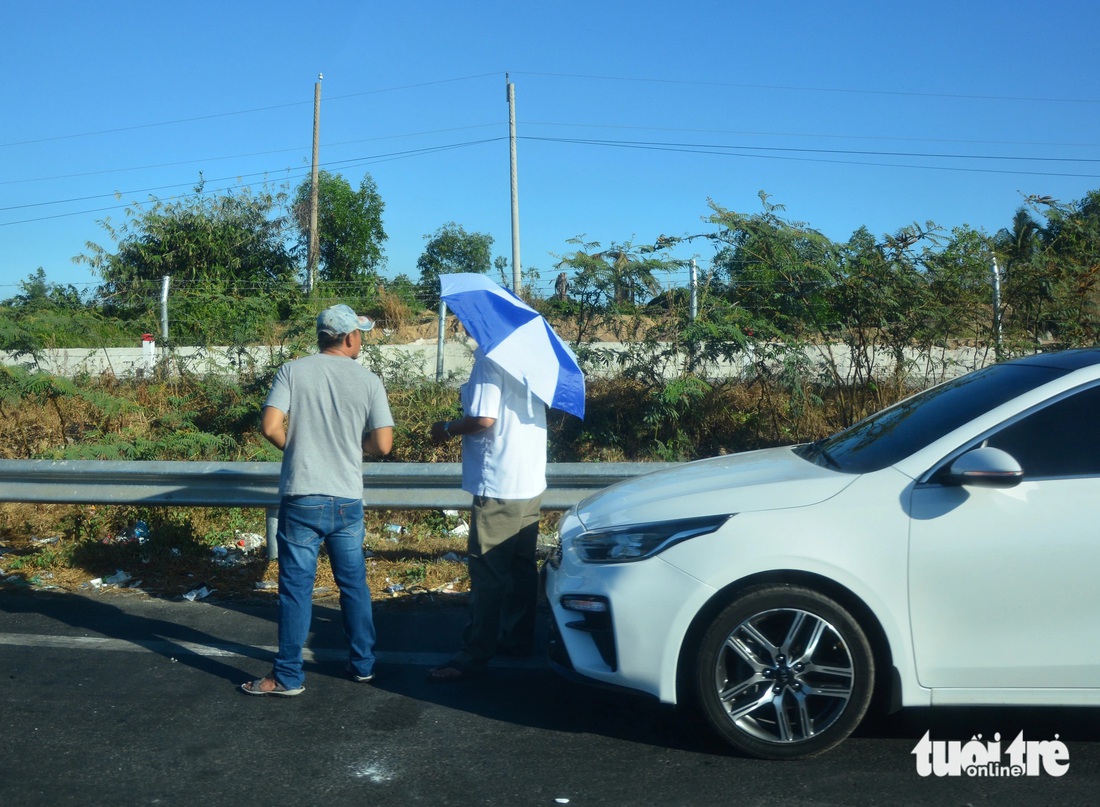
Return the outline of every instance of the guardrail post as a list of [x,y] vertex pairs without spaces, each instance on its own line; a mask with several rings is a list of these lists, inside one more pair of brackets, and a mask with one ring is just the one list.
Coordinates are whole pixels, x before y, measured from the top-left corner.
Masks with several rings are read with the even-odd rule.
[[267,556],[269,560],[277,560],[278,554],[276,535],[277,535],[278,511],[277,507],[266,508],[266,528]]

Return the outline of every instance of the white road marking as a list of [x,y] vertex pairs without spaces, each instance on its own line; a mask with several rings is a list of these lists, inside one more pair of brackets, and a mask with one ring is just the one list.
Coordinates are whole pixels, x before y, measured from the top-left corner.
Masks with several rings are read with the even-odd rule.
[[[163,655],[186,654],[208,657],[233,657],[270,659],[277,651],[277,646],[237,644],[205,644],[167,639],[124,639],[100,636],[67,636],[9,633],[0,633],[0,646],[7,646],[89,651],[150,652]],[[376,653],[378,661],[388,664],[415,666],[437,666],[450,660],[452,653],[394,651],[380,650]],[[305,661],[338,661],[347,658],[347,650],[339,648],[306,648],[302,651]],[[545,665],[539,658],[521,659],[500,657],[493,660],[493,667],[512,668],[538,668]]]

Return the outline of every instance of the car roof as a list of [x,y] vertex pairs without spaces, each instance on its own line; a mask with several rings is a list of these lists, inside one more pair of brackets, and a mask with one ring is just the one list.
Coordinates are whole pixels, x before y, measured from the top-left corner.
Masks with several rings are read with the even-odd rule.
[[1013,360],[1012,364],[1022,365],[1041,366],[1063,369],[1069,371],[1100,364],[1100,348],[1080,348],[1046,353],[1040,353],[1030,356]]

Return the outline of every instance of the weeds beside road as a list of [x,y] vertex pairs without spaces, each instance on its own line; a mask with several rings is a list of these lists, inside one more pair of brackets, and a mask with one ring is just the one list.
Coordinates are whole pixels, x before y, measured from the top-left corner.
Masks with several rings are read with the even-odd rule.
[[[270,561],[262,539],[264,516],[263,511],[207,510],[196,508],[158,509],[143,513],[138,508],[13,504],[0,504],[0,520],[6,527],[0,539],[0,588],[84,592],[102,589],[138,589],[152,596],[174,599],[190,595],[202,597],[204,588],[220,599],[273,600],[276,591],[277,561]],[[396,599],[421,593],[460,594],[469,590],[463,513],[418,512],[368,513],[366,541],[368,580],[374,600]],[[319,558],[315,595],[319,600],[338,595],[324,551]],[[117,524],[133,523],[139,515],[149,522],[149,536],[142,543]],[[217,526],[235,514],[239,527],[231,532]],[[544,517],[544,531],[551,532],[556,513]]]

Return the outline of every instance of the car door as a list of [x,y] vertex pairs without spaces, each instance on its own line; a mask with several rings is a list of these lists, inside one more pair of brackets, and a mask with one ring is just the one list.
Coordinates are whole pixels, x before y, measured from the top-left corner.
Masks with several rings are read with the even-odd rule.
[[1024,469],[1024,480],[1013,488],[962,487],[931,481],[914,486],[911,500],[909,593],[914,651],[920,685],[934,688],[1017,689],[1005,702],[1034,700],[1023,690],[1100,686],[1100,644],[1095,637],[1100,614],[1100,387],[1092,385],[1012,419],[985,436],[983,444],[1006,450]]

